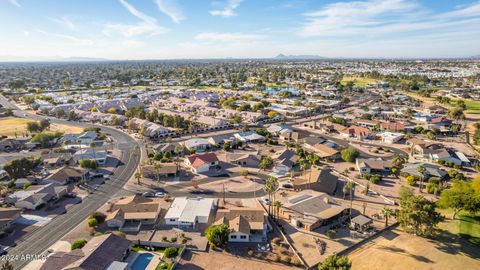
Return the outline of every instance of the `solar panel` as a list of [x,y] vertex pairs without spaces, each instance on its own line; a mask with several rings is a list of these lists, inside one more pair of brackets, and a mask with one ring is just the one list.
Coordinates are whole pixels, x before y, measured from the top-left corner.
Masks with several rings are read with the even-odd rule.
[[298,196],[290,199],[289,200],[290,203],[296,203],[302,201],[311,197],[313,197],[309,194],[302,194]]

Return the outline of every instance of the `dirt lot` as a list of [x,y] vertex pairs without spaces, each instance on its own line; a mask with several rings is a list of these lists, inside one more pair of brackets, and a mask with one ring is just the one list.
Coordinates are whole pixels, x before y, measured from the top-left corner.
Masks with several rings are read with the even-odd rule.
[[437,240],[433,240],[419,237],[407,234],[397,229],[391,231],[387,231],[383,233],[377,238],[358,249],[349,255],[353,265],[352,269],[356,270],[383,269],[388,270],[399,269],[397,270],[412,269],[432,269],[445,270],[443,269],[455,270],[480,269],[480,249],[470,245],[456,236],[445,232],[440,235]]
[[252,258],[235,256],[219,252],[195,252],[187,251],[178,265],[176,269],[187,270],[209,269],[224,270],[240,270],[251,269],[274,270],[282,270],[301,269],[278,263],[267,262]]

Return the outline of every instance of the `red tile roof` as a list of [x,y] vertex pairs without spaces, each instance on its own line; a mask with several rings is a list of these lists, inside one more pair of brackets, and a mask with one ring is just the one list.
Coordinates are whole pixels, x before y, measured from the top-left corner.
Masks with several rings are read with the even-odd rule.
[[189,156],[188,159],[192,167],[197,168],[205,164],[206,163],[210,163],[218,161],[218,157],[213,153],[208,153],[204,154],[197,154]]

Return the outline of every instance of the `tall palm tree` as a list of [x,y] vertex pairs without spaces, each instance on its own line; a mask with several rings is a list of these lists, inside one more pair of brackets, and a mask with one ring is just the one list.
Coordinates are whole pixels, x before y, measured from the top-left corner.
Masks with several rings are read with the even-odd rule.
[[420,165],[416,168],[417,170],[421,175],[420,180],[419,190],[422,194],[423,190],[422,192],[423,185],[423,182],[425,178],[426,167],[422,165]]
[[274,192],[275,192],[278,187],[278,181],[275,177],[271,176],[268,178],[267,179],[264,187],[264,191],[267,193],[268,193],[269,198],[269,202],[270,202],[268,206],[268,214],[271,215],[272,207],[272,193],[275,194]]
[[391,216],[393,216],[394,212],[394,210],[393,209],[388,207],[384,207],[381,211],[381,215],[385,218],[385,227],[389,226],[388,225],[388,221]]
[[154,165],[154,169],[156,173],[157,179],[157,181],[160,181],[160,170],[162,167],[159,163],[155,163]]
[[136,178],[137,182],[137,184],[141,185],[140,184],[140,179],[142,175],[141,174],[139,171],[137,171],[134,176]]
[[275,207],[275,211],[276,215],[275,213],[276,218],[274,218],[278,220],[279,216],[279,211],[282,205],[282,203],[280,201],[276,200],[275,202],[274,200],[273,206]]

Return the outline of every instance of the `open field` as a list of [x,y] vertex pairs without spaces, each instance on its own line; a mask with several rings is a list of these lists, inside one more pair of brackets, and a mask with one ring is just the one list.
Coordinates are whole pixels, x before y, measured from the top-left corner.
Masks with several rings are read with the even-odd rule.
[[470,243],[478,246],[480,253],[480,214],[474,215],[465,212],[461,212],[457,214],[456,220],[451,220],[451,211],[446,210],[442,210],[442,213],[448,217],[446,221],[440,224],[440,229],[448,231],[450,233],[458,235]]
[[[28,119],[22,118],[10,117],[0,119],[0,135],[11,137],[15,137],[15,135],[20,136],[26,132],[26,127],[28,122],[33,121]],[[80,133],[84,129],[80,128],[66,125],[55,124],[51,124],[50,131],[56,131],[68,133]]]
[[429,239],[407,234],[400,230],[396,229],[383,232],[379,237],[375,239],[348,255],[352,262],[352,270],[382,269],[386,270],[423,269],[453,270],[480,269],[480,248],[470,244],[457,236],[446,231],[442,231],[435,239]]
[[353,81],[356,86],[359,87],[364,87],[369,84],[373,83],[377,83],[381,81],[380,80],[369,78],[364,77],[348,76],[344,76],[341,82],[342,85],[346,85],[348,81]]

